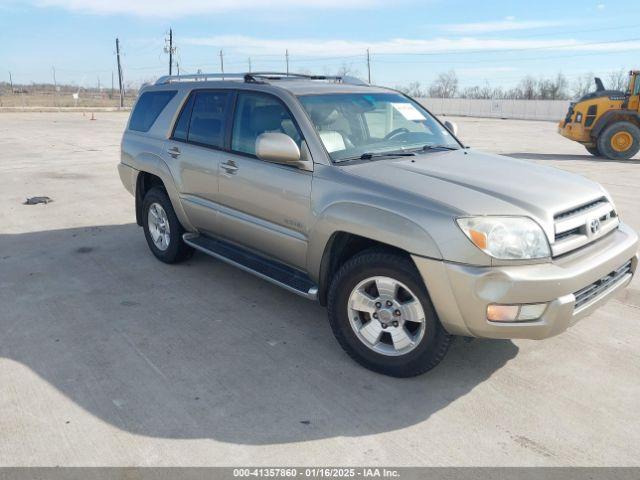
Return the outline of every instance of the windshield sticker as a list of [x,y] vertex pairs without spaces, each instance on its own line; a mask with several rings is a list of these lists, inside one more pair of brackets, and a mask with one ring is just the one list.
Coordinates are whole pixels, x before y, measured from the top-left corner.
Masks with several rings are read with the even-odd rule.
[[390,103],[405,119],[413,121],[418,121],[425,120],[424,116],[415,106],[410,103]]

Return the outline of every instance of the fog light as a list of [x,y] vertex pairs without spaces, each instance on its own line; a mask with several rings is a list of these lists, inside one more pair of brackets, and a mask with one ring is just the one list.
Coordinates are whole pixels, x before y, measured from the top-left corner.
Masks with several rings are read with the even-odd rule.
[[506,322],[516,321],[519,311],[519,305],[498,305],[492,304],[487,307],[487,319],[491,321]]
[[506,322],[527,321],[536,320],[542,316],[546,308],[547,304],[545,302],[540,304],[512,305],[504,305],[492,304],[487,306],[487,320],[494,322]]
[[518,320],[535,320],[541,317],[545,310],[547,305],[544,303],[540,304],[522,305],[518,316]]

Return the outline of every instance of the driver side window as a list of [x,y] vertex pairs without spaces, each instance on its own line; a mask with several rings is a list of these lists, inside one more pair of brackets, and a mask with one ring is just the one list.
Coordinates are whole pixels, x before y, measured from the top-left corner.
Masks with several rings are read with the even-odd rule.
[[270,95],[251,92],[240,92],[237,101],[234,118],[231,146],[231,150],[255,156],[255,144],[257,137],[263,133],[274,132],[288,134],[300,147],[301,135],[294,121],[285,106],[276,98]]

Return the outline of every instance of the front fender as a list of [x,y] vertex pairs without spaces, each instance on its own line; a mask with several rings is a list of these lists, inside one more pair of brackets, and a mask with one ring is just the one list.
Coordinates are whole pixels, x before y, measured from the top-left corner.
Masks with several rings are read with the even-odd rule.
[[426,230],[413,221],[395,212],[378,207],[363,205],[351,202],[343,202],[329,205],[318,217],[310,233],[307,260],[308,273],[315,282],[319,282],[321,265],[326,246],[334,233],[343,232],[357,235],[404,250],[411,254],[437,259],[442,259],[442,255],[434,240]]

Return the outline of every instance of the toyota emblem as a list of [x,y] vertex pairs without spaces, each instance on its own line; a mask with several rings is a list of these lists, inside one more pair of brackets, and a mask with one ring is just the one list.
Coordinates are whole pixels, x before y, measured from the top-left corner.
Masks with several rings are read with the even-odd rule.
[[597,218],[593,218],[595,219],[592,219],[589,226],[591,234],[594,235],[598,233],[600,229],[601,224],[599,219]]

